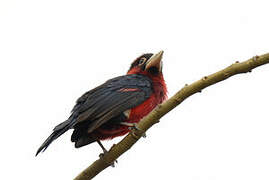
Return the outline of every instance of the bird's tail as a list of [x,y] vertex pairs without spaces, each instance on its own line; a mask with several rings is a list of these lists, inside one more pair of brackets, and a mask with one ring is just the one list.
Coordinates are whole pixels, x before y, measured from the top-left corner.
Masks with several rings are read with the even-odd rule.
[[75,120],[75,117],[71,115],[70,118],[56,126],[53,130],[53,132],[43,143],[39,148],[36,153],[36,157],[42,150],[44,152],[51,143],[60,136],[68,130],[72,128],[74,124]]

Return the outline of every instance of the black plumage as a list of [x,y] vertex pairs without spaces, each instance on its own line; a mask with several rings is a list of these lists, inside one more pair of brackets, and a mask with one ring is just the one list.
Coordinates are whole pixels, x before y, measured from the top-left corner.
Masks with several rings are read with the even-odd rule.
[[74,129],[71,139],[75,144],[77,148],[95,141],[94,137],[89,136],[89,134],[98,128],[107,124],[110,125],[114,123],[118,123],[125,120],[126,118],[123,112],[137,106],[149,98],[153,91],[152,82],[147,76],[135,74],[131,74],[129,75],[121,76],[111,79],[107,81],[103,84],[87,92],[78,99],[73,109],[70,117],[65,121],[58,125],[53,129],[53,133],[49,136],[37,151],[36,155],[41,151],[46,149],[50,144],[54,140],[65,132],[70,129]]

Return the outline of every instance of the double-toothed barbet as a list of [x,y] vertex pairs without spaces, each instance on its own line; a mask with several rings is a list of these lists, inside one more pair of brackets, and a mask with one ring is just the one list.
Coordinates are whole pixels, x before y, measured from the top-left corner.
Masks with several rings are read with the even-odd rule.
[[100,141],[101,140],[111,139],[115,137],[124,135],[130,131],[130,127],[135,125],[139,121],[167,98],[167,90],[162,71],[162,59],[163,51],[158,52],[160,53],[154,54],[150,53],[144,54],[133,61],[126,75],[116,77],[107,81],[103,84],[85,93],[77,100],[69,118],[55,127],[52,133],[38,149],[36,155],[43,151],[56,139],[68,130],[73,129],[73,133],[70,140],[75,143],[75,147],[77,148],[96,142],[105,150]]

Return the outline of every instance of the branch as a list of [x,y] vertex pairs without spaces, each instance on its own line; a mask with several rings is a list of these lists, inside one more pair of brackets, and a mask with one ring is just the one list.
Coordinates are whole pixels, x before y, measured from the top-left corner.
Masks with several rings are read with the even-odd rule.
[[114,144],[108,152],[93,163],[76,177],[74,180],[88,180],[94,177],[106,168],[110,166],[115,160],[132,147],[143,135],[147,130],[155,124],[159,122],[159,119],[180,104],[187,98],[195,93],[200,92],[205,88],[212,85],[224,80],[234,75],[244,73],[251,72],[251,70],[259,66],[269,63],[269,53],[260,56],[256,56],[248,60],[241,63],[237,61],[235,63],[224,69],[208,76],[205,76],[201,79],[189,85],[186,84],[184,87],[173,96],[163,103],[159,105],[149,114],[141,120],[138,124],[138,130],[133,130],[117,144]]

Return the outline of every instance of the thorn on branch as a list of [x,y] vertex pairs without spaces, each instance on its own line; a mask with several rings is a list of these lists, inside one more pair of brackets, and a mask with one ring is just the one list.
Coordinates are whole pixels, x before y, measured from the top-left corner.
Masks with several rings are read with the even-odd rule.
[[260,57],[257,55],[253,57],[254,62],[255,61]]
[[229,77],[229,73],[224,73],[224,75],[226,78]]
[[204,80],[205,80],[209,77],[205,76],[201,79]]
[[236,64],[240,62],[238,61],[235,62]]

